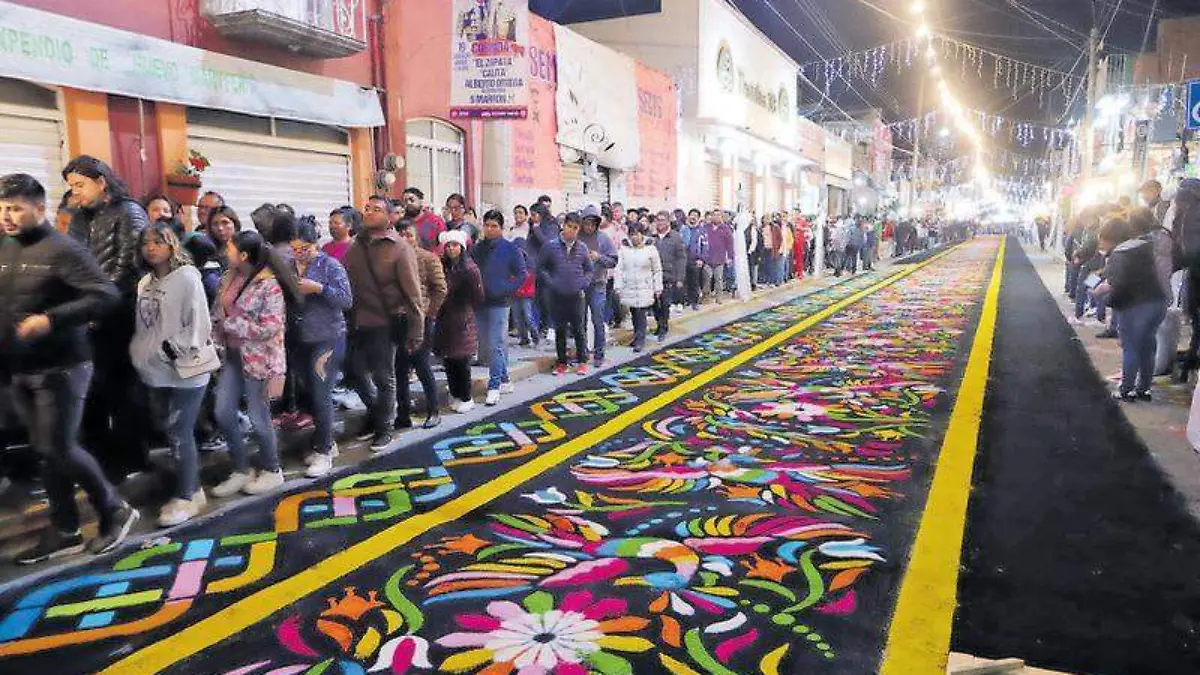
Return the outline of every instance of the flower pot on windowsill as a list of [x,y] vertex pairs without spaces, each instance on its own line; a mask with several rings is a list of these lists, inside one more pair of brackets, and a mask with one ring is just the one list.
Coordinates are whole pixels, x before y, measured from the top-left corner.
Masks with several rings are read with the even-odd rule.
[[196,204],[200,189],[202,184],[200,178],[196,176],[174,174],[166,176],[167,190],[167,196],[179,205],[190,206]]

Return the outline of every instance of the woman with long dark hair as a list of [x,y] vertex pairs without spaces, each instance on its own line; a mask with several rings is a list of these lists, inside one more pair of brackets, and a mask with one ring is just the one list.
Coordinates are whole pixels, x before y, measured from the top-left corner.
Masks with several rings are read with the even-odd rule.
[[178,474],[175,495],[162,509],[158,522],[163,528],[178,525],[197,515],[206,503],[204,492],[199,488],[199,469],[195,427],[211,372],[219,365],[211,338],[211,326],[207,300],[200,274],[169,225],[157,221],[145,229],[139,239],[139,262],[148,272],[139,283],[134,337],[129,348],[133,363],[143,381],[167,412],[167,438],[178,459]]
[[211,210],[207,224],[205,223],[207,233],[217,248],[217,259],[221,264],[223,270],[228,270],[231,266],[236,265],[237,255],[237,249],[234,240],[237,234],[242,231],[242,224],[235,210],[227,206],[222,206]]
[[[257,231],[242,231],[233,239],[238,256],[222,281],[214,311],[214,334],[218,344],[225,348],[225,360],[218,378],[216,401],[216,419],[227,443],[234,466],[234,473],[211,492],[218,497],[230,496],[240,491],[249,494],[260,494],[279,487],[284,483],[274,429],[271,423],[269,398],[281,388],[286,371],[284,343],[286,312],[283,290],[269,266],[270,248]],[[259,448],[257,471],[253,471],[238,424],[238,407],[245,400]]]

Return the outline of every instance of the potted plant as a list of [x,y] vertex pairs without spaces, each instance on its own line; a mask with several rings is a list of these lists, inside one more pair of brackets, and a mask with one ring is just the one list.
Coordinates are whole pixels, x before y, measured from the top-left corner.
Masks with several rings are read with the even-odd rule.
[[166,176],[167,196],[180,205],[195,205],[202,185],[201,175],[211,164],[207,157],[194,149],[189,151],[189,155],[185,161],[179,161],[172,172]]

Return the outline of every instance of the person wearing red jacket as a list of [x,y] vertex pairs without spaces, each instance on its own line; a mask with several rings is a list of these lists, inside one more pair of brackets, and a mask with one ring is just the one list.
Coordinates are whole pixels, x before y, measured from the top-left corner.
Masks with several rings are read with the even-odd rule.
[[797,280],[803,279],[805,270],[807,246],[809,237],[811,233],[811,225],[804,216],[798,215],[796,221],[795,234],[793,244],[793,251],[795,271],[795,275]]

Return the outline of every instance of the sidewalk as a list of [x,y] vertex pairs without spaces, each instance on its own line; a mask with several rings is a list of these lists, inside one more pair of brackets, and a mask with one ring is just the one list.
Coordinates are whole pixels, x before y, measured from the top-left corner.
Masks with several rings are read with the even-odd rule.
[[[581,376],[556,377],[549,374],[556,362],[553,342],[543,342],[540,348],[517,347],[515,338],[510,340],[510,374],[517,387],[516,393],[504,397],[499,407],[488,407],[482,404],[488,378],[487,368],[473,368],[473,386],[477,407],[465,416],[443,410],[441,426],[428,430],[418,428],[424,417],[424,398],[419,385],[413,381],[413,413],[417,428],[398,435],[404,444],[396,452],[441,433],[470,424],[499,410],[544,395]],[[671,318],[671,334],[663,344],[651,337],[646,344],[648,354],[735,319],[823,289],[842,279],[828,277],[818,280],[793,281],[777,288],[762,289],[746,302],[728,298],[719,304],[710,302],[693,311],[689,309]],[[49,525],[47,503],[38,495],[30,496],[25,489],[14,486],[0,493],[0,560],[7,561],[17,552],[35,542],[41,530]],[[170,537],[171,529],[158,529],[155,523],[159,507],[169,498],[173,479],[171,454],[163,448],[152,453],[153,470],[128,481],[120,487],[122,494],[142,511],[143,517],[131,537],[156,533]],[[334,471],[361,463],[372,456],[366,444],[352,440],[365,424],[364,410],[338,411],[336,421],[340,455],[335,461]],[[286,481],[305,480],[302,458],[310,432],[280,432],[279,439]],[[0,584],[22,577],[49,574],[89,558],[83,555],[30,567],[0,564]],[[639,356],[627,346],[632,338],[632,330],[610,331],[604,370],[613,369]],[[223,452],[214,452],[201,455],[201,483],[211,485],[229,472],[228,455]],[[210,496],[205,518],[235,507],[247,498],[239,496],[221,500]],[[95,518],[81,492],[79,496],[85,538],[95,535]],[[442,402],[447,400],[446,380],[439,366],[435,367]]]
[[[1192,449],[1186,438],[1186,428],[1194,384],[1177,384],[1169,377],[1160,377],[1155,379],[1153,403],[1122,404],[1122,410],[1170,482],[1180,494],[1193,518],[1200,520],[1200,455]],[[1101,329],[1087,326],[1072,326],[1081,344],[1085,347],[1097,372],[1115,386],[1122,370],[1120,345],[1118,340],[1102,340],[1095,338]],[[1073,315],[1074,307],[1063,291],[1063,262],[1061,257],[1026,245],[1024,249],[1046,287],[1058,303],[1065,318]],[[1185,345],[1188,338],[1188,327],[1184,326],[1180,344]]]

